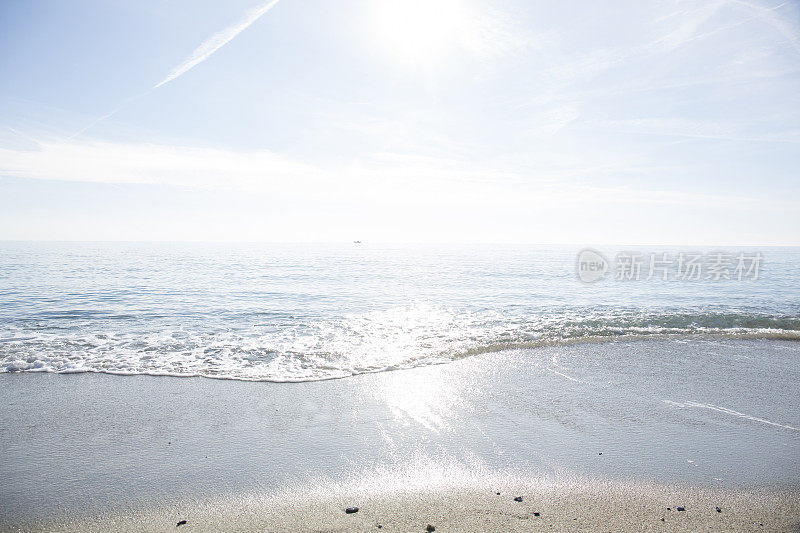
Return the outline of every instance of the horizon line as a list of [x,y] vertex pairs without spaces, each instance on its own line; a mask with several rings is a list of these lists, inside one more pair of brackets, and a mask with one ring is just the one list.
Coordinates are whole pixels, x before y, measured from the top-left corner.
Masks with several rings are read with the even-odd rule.
[[758,247],[771,248],[795,248],[800,247],[800,243],[792,244],[777,244],[773,243],[753,244],[735,244],[681,243],[667,242],[663,243],[621,242],[604,242],[588,244],[584,241],[580,242],[504,241],[449,241],[445,240],[441,241],[392,240],[386,241],[338,240],[193,240],[169,239],[160,240],[142,239],[129,240],[67,239],[0,239],[0,243],[37,243],[112,244],[257,244],[292,245],[347,244],[370,245],[485,245],[538,246],[570,246],[587,248],[598,247],[691,247],[713,248],[720,247],[754,248]]

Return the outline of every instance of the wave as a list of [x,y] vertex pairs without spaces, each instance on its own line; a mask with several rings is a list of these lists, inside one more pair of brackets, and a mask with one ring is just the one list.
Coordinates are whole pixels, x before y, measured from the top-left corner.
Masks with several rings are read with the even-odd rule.
[[513,310],[469,311],[418,305],[336,318],[238,317],[232,322],[188,322],[148,319],[120,326],[120,322],[100,321],[14,322],[3,328],[0,340],[0,372],[103,373],[125,375],[151,375],[281,382],[313,381],[446,363],[489,352],[576,343],[671,338],[723,338],[800,340],[800,317],[794,315],[731,311],[699,312],[648,312],[616,309],[554,310],[523,314]]

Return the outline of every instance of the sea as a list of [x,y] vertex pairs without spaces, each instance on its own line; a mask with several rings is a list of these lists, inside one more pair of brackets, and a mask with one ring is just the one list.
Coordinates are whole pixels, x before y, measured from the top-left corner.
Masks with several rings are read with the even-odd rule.
[[729,338],[800,339],[800,248],[728,248],[591,246],[589,258],[599,258],[601,278],[588,281],[581,271],[583,246],[334,243],[329,244],[38,242],[1,242],[0,247],[0,372],[143,374],[277,382],[314,381],[441,364],[493,351],[625,338]]

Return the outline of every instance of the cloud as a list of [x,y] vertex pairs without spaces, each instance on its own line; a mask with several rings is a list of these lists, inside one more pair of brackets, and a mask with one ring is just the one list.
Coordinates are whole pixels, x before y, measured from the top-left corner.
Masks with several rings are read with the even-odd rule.
[[786,41],[790,44],[796,53],[800,54],[800,38],[798,38],[797,25],[790,24],[789,20],[796,20],[796,12],[789,16],[782,18],[774,13],[785,6],[792,7],[791,2],[784,2],[774,7],[769,8],[741,0],[728,0],[734,5],[742,6],[753,12],[758,19],[767,24],[772,28],[785,37]]
[[[719,10],[725,5],[725,1],[717,1],[702,4],[692,9],[687,9],[677,14],[683,21],[674,30],[656,40],[651,46],[655,46],[663,51],[670,51],[692,40],[703,26],[712,19]],[[672,18],[673,14],[668,18]]]
[[214,188],[218,187],[248,190],[269,190],[288,182],[295,183],[315,178],[319,172],[313,166],[296,162],[265,150],[241,151],[202,147],[92,141],[40,141],[37,150],[0,149],[0,174],[15,177],[54,180],[109,183],[134,183],[168,185],[187,187]]
[[505,56],[512,56],[521,54],[531,48],[538,46],[538,38],[533,35],[515,22],[513,17],[507,13],[487,8],[482,11],[468,14],[460,30],[459,40],[462,47],[477,58],[483,60],[492,61]]
[[48,140],[40,141],[37,149],[0,148],[0,176],[20,178],[100,183],[161,185],[186,188],[243,191],[247,193],[275,195],[319,203],[342,201],[349,202],[382,202],[396,204],[453,204],[470,205],[491,202],[503,203],[513,199],[520,183],[527,183],[526,190],[553,191],[556,185],[520,172],[513,165],[482,163],[456,158],[433,157],[410,153],[382,152],[368,153],[344,164],[324,166],[311,165],[267,150],[236,150],[204,147],[94,141],[70,141]]
[[[795,199],[705,190],[691,190],[655,183],[615,184],[598,180],[598,176],[651,173],[653,169],[625,167],[635,162],[609,156],[604,160],[591,154],[582,160],[571,153],[551,161],[537,157],[526,166],[514,161],[475,161],[392,152],[369,152],[345,164],[325,166],[309,165],[270,151],[95,141],[40,141],[38,149],[0,148],[0,177],[81,182],[156,185],[159,189],[127,187],[52,187],[66,196],[42,218],[39,210],[26,208],[24,216],[0,209],[2,237],[18,239],[239,240],[328,241],[357,238],[367,241],[550,242],[647,242],[655,235],[664,242],[679,242],[687,236],[711,243],[731,238],[715,229],[741,219],[742,210],[782,221],[769,242],[796,242],[780,228],[791,227],[798,211]],[[663,222],[689,210],[695,215],[680,218],[677,229]],[[591,180],[571,179],[568,174],[589,174]],[[12,190],[26,187],[25,183],[11,183]],[[14,204],[15,198],[9,197],[4,205]],[[141,191],[149,195],[143,202]]]
[[68,137],[68,139],[73,139],[119,112],[135,100],[139,100],[154,90],[177,78],[205,60],[255,22],[275,5],[280,0],[272,0],[248,12],[244,18],[235,24],[217,32],[195,49],[182,63],[177,66],[161,81],[145,92],[126,99],[117,107],[94,120]]
[[153,88],[157,88],[177,78],[204,61],[214,53],[228,43],[243,31],[255,22],[275,5],[280,0],[272,0],[257,8],[250,10],[242,20],[218,32],[213,35],[199,46],[180,64],[173,69],[163,80],[156,84]]
[[800,144],[800,136],[797,131],[774,131],[769,134],[749,134],[744,126],[735,122],[717,122],[705,120],[694,120],[676,117],[659,117],[655,118],[643,118],[628,120],[620,120],[598,121],[594,125],[600,131],[614,131],[624,133],[640,135],[650,135],[745,142],[785,143],[792,144]]
[[[647,171],[644,161],[636,161],[607,154],[586,154],[581,158],[569,153],[558,157],[546,150],[527,161],[487,161],[483,163],[457,158],[435,157],[412,153],[382,152],[368,153],[344,165],[323,167],[305,163],[265,150],[235,150],[204,147],[94,141],[40,141],[38,149],[0,148],[0,176],[20,178],[99,183],[160,185],[186,188],[240,191],[301,199],[305,202],[322,203],[339,201],[417,205],[537,205],[594,201],[602,187],[590,185],[591,193],[587,195],[587,183],[569,178],[584,175],[615,174]],[[624,203],[626,196],[612,187],[609,195]]]

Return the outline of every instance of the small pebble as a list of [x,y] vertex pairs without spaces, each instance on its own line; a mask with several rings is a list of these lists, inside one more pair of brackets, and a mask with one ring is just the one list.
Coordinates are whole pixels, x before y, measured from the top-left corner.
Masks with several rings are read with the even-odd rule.
[[515,497],[514,500],[516,502],[521,502],[523,501],[523,497],[521,496],[517,496],[519,497]]
[[178,522],[177,521],[176,527],[178,527],[187,524],[187,520],[182,520]]
[[667,507],[668,512],[670,510],[672,509],[669,507]]
[[677,509],[677,511],[685,511],[685,507],[679,506],[675,509]]
[[660,520],[663,522],[666,520],[662,517]]
[[428,524],[426,527],[426,531],[431,532],[435,531],[435,526]]
[[717,507],[715,508],[716,512],[721,513],[722,511],[720,507]]
[[540,513],[539,512],[535,512],[532,514],[536,517],[539,517],[540,515]]
[[500,495],[502,493],[498,492],[497,491],[496,495]]
[[598,455],[603,455],[602,452],[599,452]]
[[348,514],[358,513],[359,509],[358,507],[349,507],[345,509],[345,512]]

